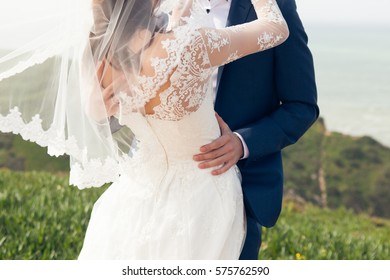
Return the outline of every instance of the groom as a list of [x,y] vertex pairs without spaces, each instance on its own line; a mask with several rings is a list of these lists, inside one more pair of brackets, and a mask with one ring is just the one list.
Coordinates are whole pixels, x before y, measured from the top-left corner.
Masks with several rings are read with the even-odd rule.
[[[257,259],[261,243],[261,226],[272,227],[278,219],[281,209],[283,189],[283,174],[281,150],[285,147],[296,142],[316,120],[319,114],[312,56],[307,46],[307,37],[296,10],[295,0],[277,0],[278,4],[288,24],[290,34],[288,40],[278,47],[246,57],[220,68],[215,78],[215,90],[216,94],[215,109],[222,118],[218,118],[221,128],[222,136],[208,145],[201,147],[200,154],[194,156],[194,160],[198,161],[200,168],[218,168],[212,173],[216,175],[221,174],[236,163],[242,173],[242,184],[247,220],[247,236],[240,259]],[[250,0],[204,0],[203,4],[217,28],[252,21],[257,17]],[[221,169],[216,167],[224,164]]]

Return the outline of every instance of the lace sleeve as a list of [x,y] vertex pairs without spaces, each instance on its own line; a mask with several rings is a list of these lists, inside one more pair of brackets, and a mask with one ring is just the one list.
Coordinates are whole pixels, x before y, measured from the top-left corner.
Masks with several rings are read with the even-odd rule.
[[287,38],[289,33],[287,25],[283,17],[275,0],[252,0],[258,19],[251,22],[222,29],[202,28],[199,30],[204,43],[209,59],[210,67],[220,66],[238,59],[244,56],[257,52],[272,48],[284,42]]

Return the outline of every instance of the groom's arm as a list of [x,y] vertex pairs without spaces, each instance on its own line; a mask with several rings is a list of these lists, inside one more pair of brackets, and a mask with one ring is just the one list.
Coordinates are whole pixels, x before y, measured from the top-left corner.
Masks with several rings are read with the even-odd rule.
[[317,103],[317,93],[315,81],[314,68],[312,55],[307,45],[308,39],[301,21],[297,13],[295,1],[284,1],[283,12],[290,29],[290,37],[285,43],[275,48],[275,71],[274,78],[278,96],[282,104],[270,115],[246,127],[236,130],[244,139],[250,152],[249,159],[255,160],[269,154],[279,151],[285,147],[294,143],[306,132],[319,116],[319,109]]
[[[312,55],[307,45],[307,36],[297,13],[295,1],[285,1],[280,7],[289,28],[290,34],[288,40],[274,49],[275,57],[275,73],[274,77],[278,96],[281,103],[277,110],[268,116],[249,125],[236,130],[243,138],[249,150],[249,160],[255,160],[272,153],[277,152],[285,147],[294,143],[302,136],[318,117],[319,113]],[[216,175],[223,173],[240,159],[242,155],[242,144],[237,141],[238,137],[225,128],[222,136],[213,142],[201,148],[201,153],[193,158],[201,162],[199,167],[204,168],[216,167],[224,163],[224,167],[212,172]]]

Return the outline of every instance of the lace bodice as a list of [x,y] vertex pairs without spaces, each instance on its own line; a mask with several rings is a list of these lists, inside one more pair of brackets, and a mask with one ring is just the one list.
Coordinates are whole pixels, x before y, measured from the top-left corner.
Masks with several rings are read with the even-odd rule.
[[155,39],[154,55],[144,66],[146,74],[140,75],[139,79],[140,83],[132,91],[138,93],[143,97],[137,101],[137,106],[141,106],[153,104],[152,110],[145,112],[134,110],[134,97],[129,97],[125,94],[121,95],[121,106],[119,119],[122,124],[130,127],[138,141],[138,154],[142,160],[137,161],[136,165],[127,169],[137,170],[142,166],[142,170],[153,170],[154,175],[147,178],[157,184],[161,181],[169,166],[185,162],[193,165],[192,156],[198,152],[200,147],[216,139],[221,133],[214,115],[211,78],[214,68],[253,53],[270,48],[282,42],[286,39],[288,32],[283,18],[273,0],[259,0],[254,2],[259,19],[249,23],[222,29],[205,28],[201,27],[202,15],[187,20],[186,24],[175,28],[173,32]]
[[140,106],[152,101],[158,105],[153,106],[153,112],[147,113],[150,117],[164,120],[177,121],[199,109],[210,86],[211,75],[215,67],[223,65],[253,53],[271,48],[283,42],[288,37],[288,30],[279,9],[274,0],[252,0],[259,19],[252,22],[222,29],[201,28],[202,14],[194,5],[192,17],[186,20],[186,24],[176,27],[173,32],[164,36],[155,50],[146,67],[154,70],[151,75],[143,75],[139,77],[140,84],[132,92],[142,93],[142,100],[135,101],[134,97],[128,98],[121,94],[122,113],[135,110],[131,108],[135,103]]
[[[84,36],[91,32],[90,20],[86,20],[84,27],[76,26],[74,18],[81,20],[92,16],[87,9],[78,15],[70,9],[69,16],[59,21],[70,23],[72,28],[59,28],[58,32],[65,32],[60,40],[49,31],[43,42],[39,37],[38,51],[30,60],[17,52],[0,61],[0,66],[11,71],[0,71],[0,81],[48,59],[57,52],[62,62],[47,65],[51,79],[37,86],[37,90],[32,95],[30,89],[4,92],[0,104],[0,131],[20,133],[23,138],[47,147],[50,155],[68,154],[71,158],[70,182],[81,188],[99,186],[116,180],[134,166],[127,168],[128,162],[156,163],[147,170],[163,170],[167,160],[186,157],[189,161],[202,144],[208,143],[219,136],[219,129],[213,113],[211,76],[215,68],[250,54],[270,48],[282,43],[288,37],[288,29],[275,0],[252,0],[258,19],[249,23],[221,29],[203,27],[205,12],[198,7],[197,0],[186,0],[185,8],[191,8],[191,12],[177,20],[172,12],[171,32],[155,34],[150,45],[150,37],[145,45],[135,49],[125,44],[127,52],[121,52],[122,48],[115,49],[114,54],[123,55],[115,64],[110,59],[112,38],[120,39],[128,30],[120,32],[118,26],[127,20],[116,21],[104,17],[106,25],[94,25],[95,43],[88,40],[86,45]],[[143,148],[141,153],[144,157],[137,161],[136,155],[128,156],[132,151],[133,137],[127,128],[115,133],[111,131],[106,101],[108,97],[113,108],[119,103],[116,116],[121,124],[130,128]],[[111,78],[104,89],[99,72],[106,58],[112,68]],[[112,13],[118,15],[126,11],[121,6],[125,1],[113,1],[115,8]],[[137,47],[138,32],[134,32],[126,44]],[[143,55],[127,57],[127,53],[138,54],[140,48]],[[104,96],[108,87],[114,98]],[[96,43],[99,50],[96,54],[91,51]],[[119,77],[124,74],[127,80],[122,83]],[[15,67],[8,65],[8,60],[17,63]],[[67,5],[80,10],[79,5]],[[45,43],[51,52],[46,53]],[[102,32],[97,32],[96,28],[103,28]],[[39,73],[43,79],[48,77]],[[117,70],[113,65],[120,66]]]

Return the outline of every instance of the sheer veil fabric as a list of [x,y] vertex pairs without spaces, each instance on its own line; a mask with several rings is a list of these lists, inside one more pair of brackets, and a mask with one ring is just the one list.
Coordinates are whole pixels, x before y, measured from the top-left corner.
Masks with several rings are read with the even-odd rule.
[[[165,19],[176,1],[149,1],[119,0],[115,1],[91,0],[53,0],[49,2],[41,0],[35,1],[33,7],[30,0],[20,0],[17,4],[2,4],[2,10],[8,14],[7,23],[0,27],[0,36],[4,43],[0,50],[0,131],[20,134],[23,138],[48,148],[48,154],[55,156],[69,154],[71,161],[70,182],[80,188],[103,186],[104,183],[116,181],[120,174],[122,165],[129,161],[134,138],[128,128],[124,128],[113,134],[110,128],[110,116],[104,102],[104,82],[101,78],[109,69],[105,66],[110,64],[112,69],[110,75],[114,82],[110,86],[114,95],[110,96],[114,109],[119,106],[119,94],[127,94],[132,106],[126,109],[143,113],[143,104],[152,97],[139,94],[140,62],[145,50],[155,34],[166,29],[167,20]],[[20,11],[24,7],[31,7],[27,20]],[[50,6],[50,14],[45,13],[45,4]],[[7,42],[10,37],[18,39],[13,41]],[[142,34],[137,31],[143,29]]]
[[[48,148],[48,154],[55,156],[66,154],[70,155],[70,183],[80,188],[97,187],[117,181],[123,173],[132,168],[131,163],[140,142],[134,128],[125,124],[129,116],[139,115],[167,121],[178,121],[199,109],[208,91],[212,69],[246,55],[273,47],[283,42],[289,34],[285,22],[274,0],[252,0],[260,20],[223,30],[200,28],[207,14],[199,8],[198,0],[146,0],[142,1],[136,0],[53,0],[49,2],[59,12],[47,14],[41,9],[48,1],[36,0],[33,7],[30,0],[20,0],[17,5],[9,5],[7,24],[0,27],[0,37],[7,41],[11,34],[19,40],[17,45],[10,44],[5,50],[0,52],[0,131],[20,134],[23,138]],[[26,20],[19,11],[24,5],[31,8],[29,12],[31,20]],[[123,125],[114,133],[110,123],[114,116]],[[248,44],[241,44],[244,38]],[[243,31],[247,38],[241,36]]]
[[[33,1],[38,6],[32,6],[29,0],[23,0],[9,10],[9,22],[0,28],[1,38],[7,38],[7,33],[17,35],[19,47],[11,46],[0,59],[0,131],[20,134],[26,139],[48,148],[48,154],[55,155],[68,154],[70,158],[70,183],[80,188],[97,187],[113,182],[95,203],[79,259],[238,259],[245,237],[245,217],[241,184],[236,169],[231,168],[219,176],[212,176],[210,170],[200,169],[192,159],[202,146],[219,137],[221,132],[214,112],[211,77],[215,68],[250,54],[268,49],[282,43],[288,36],[288,28],[275,0],[251,0],[259,19],[248,23],[221,29],[202,27],[207,13],[200,8],[198,0],[167,1],[149,0],[51,0],[58,13],[44,14],[40,9],[44,0]],[[37,14],[35,20],[26,20],[17,10],[24,4]],[[119,121],[119,130],[112,130],[112,119]]]

